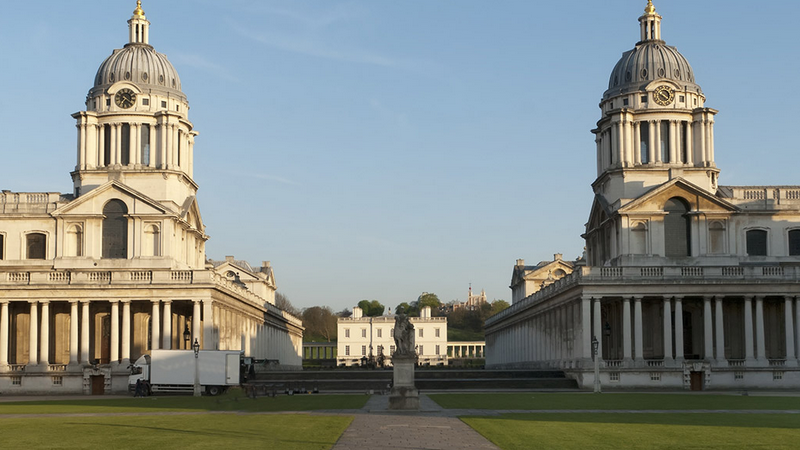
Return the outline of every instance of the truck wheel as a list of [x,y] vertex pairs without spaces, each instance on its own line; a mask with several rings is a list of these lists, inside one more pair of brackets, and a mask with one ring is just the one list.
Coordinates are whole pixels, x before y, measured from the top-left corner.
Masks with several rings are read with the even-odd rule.
[[220,387],[216,386],[211,386],[207,387],[207,393],[212,396],[220,395],[221,391]]

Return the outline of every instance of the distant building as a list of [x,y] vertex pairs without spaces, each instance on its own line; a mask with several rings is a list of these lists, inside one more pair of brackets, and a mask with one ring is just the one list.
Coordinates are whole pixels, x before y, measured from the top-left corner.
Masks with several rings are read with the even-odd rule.
[[[360,365],[371,357],[377,360],[382,354],[386,365],[391,365],[391,355],[395,352],[394,332],[395,316],[390,314],[376,317],[363,316],[362,308],[354,307],[352,316],[347,318],[339,318],[337,322],[337,365],[342,366]],[[415,342],[419,365],[447,365],[447,317],[432,317],[431,308],[426,306],[420,311],[420,317],[411,317],[410,321],[415,326]]]
[[479,295],[474,295],[470,285],[466,302],[454,303],[452,306],[452,310],[464,309],[472,311],[473,310],[479,309],[482,305],[487,303],[487,297],[483,289]]
[[513,271],[511,283],[510,287],[512,291],[512,304],[531,295],[546,286],[560,279],[569,274],[574,270],[575,262],[564,261],[561,254],[555,254],[553,261],[541,261],[535,266],[526,266],[524,259],[518,259]]

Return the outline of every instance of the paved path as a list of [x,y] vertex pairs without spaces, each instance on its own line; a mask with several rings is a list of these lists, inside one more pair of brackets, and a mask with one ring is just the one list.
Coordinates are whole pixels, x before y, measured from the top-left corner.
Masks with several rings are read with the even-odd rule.
[[420,395],[420,411],[408,412],[388,411],[388,395],[373,395],[362,410],[356,412],[355,419],[334,446],[333,450],[413,449],[428,450],[492,449],[499,450],[496,446],[458,419],[444,412],[437,404],[424,395]]

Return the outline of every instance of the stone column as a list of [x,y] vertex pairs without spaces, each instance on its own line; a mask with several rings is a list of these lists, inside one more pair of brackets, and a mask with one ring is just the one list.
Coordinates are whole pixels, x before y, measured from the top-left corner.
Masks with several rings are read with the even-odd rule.
[[724,318],[723,313],[723,297],[716,297],[715,300],[716,312],[715,316],[716,340],[716,359],[717,365],[723,366],[727,366],[727,360],[725,356]]
[[623,298],[623,360],[626,365],[632,360],[632,339],[631,316],[631,306],[629,298]]
[[601,298],[594,298],[594,302],[593,331],[594,335],[599,342],[598,349],[598,358],[603,359],[608,355],[603,355],[603,348],[602,341],[603,337],[602,332],[601,302]]
[[752,309],[752,296],[746,296],[744,300],[745,340],[745,345],[746,365],[751,366],[755,365],[754,346],[753,326]]
[[120,334],[119,309],[119,300],[110,300],[111,307],[110,354],[110,362],[113,364],[119,362]]
[[105,160],[105,125],[98,125],[99,134],[98,143],[98,162],[100,167],[108,166],[109,162]]
[[641,160],[641,137],[640,122],[634,122],[633,125],[634,134],[633,153],[633,161],[634,165],[640,165],[642,161]]
[[634,358],[636,363],[641,364],[643,363],[643,334],[642,303],[642,297],[636,296],[634,300]]
[[201,313],[201,305],[199,300],[194,300],[193,303],[192,329],[192,338],[190,343],[190,347],[193,343],[195,338],[197,338],[198,342],[202,342],[201,335],[201,319],[200,321]]
[[757,351],[756,358],[759,364],[763,366],[768,366],[768,361],[766,355],[764,326],[763,305],[763,296],[756,296],[756,347]]
[[795,350],[797,354],[798,363],[800,366],[800,298],[795,297],[795,322],[797,330],[795,344]]
[[70,343],[69,347],[70,357],[70,364],[77,364],[79,361],[79,324],[78,301],[70,301],[71,314],[70,317]]
[[693,165],[693,153],[694,149],[693,142],[692,126],[693,126],[692,122],[687,122],[686,127],[686,135],[685,139],[686,145],[686,161],[682,161],[689,166]]
[[[591,361],[591,297],[581,297],[581,319],[582,335],[581,339],[582,349],[582,358],[587,361]],[[539,357],[539,352],[537,351],[535,356]],[[538,344],[537,349],[538,351]]]
[[161,327],[160,312],[160,300],[152,300],[151,327],[151,347],[153,350],[160,349],[160,331]]
[[86,364],[90,363],[89,359],[90,351],[89,343],[90,331],[90,301],[81,301],[81,323],[80,362]]
[[677,147],[677,138],[678,134],[677,129],[677,121],[673,120],[669,120],[669,151],[670,163],[674,164],[678,162]]
[[39,347],[38,342],[38,303],[35,301],[30,301],[30,317],[29,340],[29,358],[28,365],[38,365],[39,361],[38,356]]
[[656,148],[657,142],[655,141],[656,135],[655,131],[656,127],[655,124],[658,122],[652,121],[647,122],[649,128],[648,139],[648,163],[653,164],[656,160],[656,154],[658,153]]
[[704,357],[707,362],[715,362],[714,356],[713,339],[711,296],[703,296],[704,310],[703,314],[704,322]]
[[172,319],[171,304],[171,300],[165,300],[163,310],[163,328],[162,349],[172,349]]
[[662,163],[663,161],[661,150],[661,143],[662,139],[661,134],[661,121],[653,121],[652,124],[651,130],[655,130],[651,138],[654,143],[655,162]]
[[213,302],[211,299],[203,300],[203,321],[202,340],[200,340],[201,348],[211,350],[216,349],[218,343],[213,330],[214,325]]
[[49,322],[50,318],[49,305],[49,301],[42,301],[41,322],[41,332],[40,351],[39,362],[44,365],[49,365],[49,343],[50,337]]
[[664,362],[665,366],[672,365],[673,361],[672,334],[672,324],[671,303],[670,298],[663,298],[663,330],[664,352]]
[[792,305],[793,301],[792,297],[785,295],[784,300],[785,331],[786,349],[786,365],[793,367],[797,366],[797,361],[794,343],[794,329]]
[[121,356],[123,364],[127,361],[130,362],[130,354],[131,346],[130,342],[131,330],[131,302],[127,300],[122,300],[122,321],[121,344]]
[[9,338],[9,301],[1,301],[0,304],[0,366],[4,366],[8,364]]
[[684,360],[684,351],[683,328],[683,321],[682,298],[681,296],[675,296],[675,314],[674,318],[675,336],[674,335],[675,343],[675,357],[676,363],[681,364]]

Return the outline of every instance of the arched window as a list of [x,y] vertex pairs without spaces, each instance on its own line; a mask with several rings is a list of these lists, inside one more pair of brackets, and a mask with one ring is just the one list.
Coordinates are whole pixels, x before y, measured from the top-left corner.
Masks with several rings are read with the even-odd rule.
[[46,235],[42,233],[31,233],[26,236],[26,259],[33,259],[42,260],[46,259]]
[[630,253],[636,255],[643,255],[647,254],[647,225],[643,222],[637,222],[631,229],[631,238]]
[[102,257],[108,259],[127,259],[128,255],[127,247],[128,241],[127,237],[128,233],[128,220],[125,216],[127,213],[127,207],[123,201],[114,199],[108,202],[103,209],[104,217],[102,227]]
[[[789,251],[789,255],[796,256],[800,255],[800,230],[790,230],[788,234]],[[2,250],[0,250],[0,259],[2,259]],[[0,240],[0,248],[2,247],[2,243]],[[0,239],[2,239],[1,235]]]
[[748,256],[767,256],[767,246],[768,234],[766,230],[748,230],[746,233],[746,244]]
[[683,257],[690,256],[690,218],[687,213],[689,212],[689,206],[682,198],[674,197],[667,201],[663,210],[667,213],[664,219],[665,256],[670,257]]
[[715,221],[710,223],[708,227],[709,231],[709,254],[721,254],[726,253],[725,248],[725,224],[721,221]]
[[66,237],[65,256],[83,256],[82,250],[83,232],[81,225],[73,224],[68,227]]
[[145,226],[142,252],[143,256],[160,256],[160,231],[158,225],[154,224],[149,224]]

